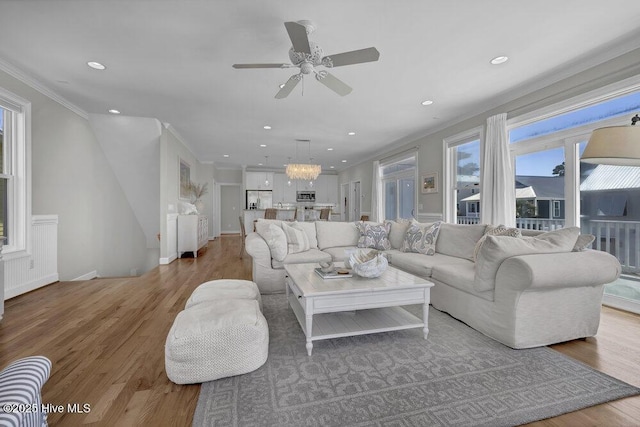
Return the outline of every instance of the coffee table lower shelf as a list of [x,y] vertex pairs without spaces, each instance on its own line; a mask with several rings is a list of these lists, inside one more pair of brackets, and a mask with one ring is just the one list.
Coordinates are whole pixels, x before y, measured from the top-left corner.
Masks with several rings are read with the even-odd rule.
[[358,310],[354,311],[313,314],[312,330],[310,334],[306,329],[305,313],[294,293],[289,293],[289,302],[307,338],[311,337],[312,341],[382,332],[424,327],[423,320],[398,306]]

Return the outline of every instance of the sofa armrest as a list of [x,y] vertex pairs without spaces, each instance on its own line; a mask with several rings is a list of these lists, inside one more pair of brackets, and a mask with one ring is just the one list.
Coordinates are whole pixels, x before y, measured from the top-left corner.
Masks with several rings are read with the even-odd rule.
[[255,232],[247,234],[245,241],[245,248],[248,254],[252,257],[254,262],[262,266],[271,268],[271,253],[269,248],[265,240],[257,233]]
[[496,289],[505,288],[520,290],[542,290],[560,288],[603,285],[612,282],[618,278],[621,272],[621,266],[617,259],[608,253],[594,250],[584,250],[586,251],[551,254],[536,254],[511,257],[502,263],[496,275]]
[[[51,361],[43,356],[30,356],[13,362],[0,372],[0,425],[20,425],[39,426],[46,425],[47,414],[42,409],[42,402],[41,389],[48,379],[51,371]],[[11,410],[6,413],[5,408],[11,408],[16,405],[20,405],[30,410]]]

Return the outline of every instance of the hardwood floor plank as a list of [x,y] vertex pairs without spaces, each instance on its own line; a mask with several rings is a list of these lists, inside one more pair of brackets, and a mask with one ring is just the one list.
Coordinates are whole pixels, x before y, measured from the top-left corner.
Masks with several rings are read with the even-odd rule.
[[[43,389],[43,402],[52,404],[89,403],[92,409],[89,414],[49,414],[49,421],[51,426],[75,426],[85,423],[101,426],[171,425],[176,426],[190,426],[200,390],[200,385],[179,386],[169,382],[164,369],[164,346],[169,329],[195,287],[206,281],[225,278],[251,279],[251,257],[246,254],[240,259],[240,236],[226,235],[212,242],[194,258],[184,258],[158,267],[138,278],[95,279],[90,281],[57,283],[17,297],[5,302],[5,317],[0,324],[0,367],[16,359],[30,355],[41,354],[51,358],[53,366],[51,377]],[[603,306],[599,333],[596,337],[554,345],[554,349],[621,380],[640,387],[640,316]],[[530,424],[534,426],[625,426],[640,425],[640,397],[632,397]]]

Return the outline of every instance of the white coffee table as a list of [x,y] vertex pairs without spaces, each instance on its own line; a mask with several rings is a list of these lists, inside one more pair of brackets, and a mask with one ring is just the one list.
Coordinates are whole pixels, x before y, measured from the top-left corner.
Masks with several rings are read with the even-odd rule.
[[[424,339],[428,338],[428,311],[430,299],[430,290],[434,283],[390,266],[380,277],[368,279],[355,276],[342,279],[322,279],[314,270],[319,264],[294,264],[284,266],[287,273],[286,282],[286,292],[288,300],[306,336],[306,347],[309,357],[312,353],[313,341],[334,338],[414,328],[423,328]],[[423,320],[405,310],[402,305],[423,304]]]

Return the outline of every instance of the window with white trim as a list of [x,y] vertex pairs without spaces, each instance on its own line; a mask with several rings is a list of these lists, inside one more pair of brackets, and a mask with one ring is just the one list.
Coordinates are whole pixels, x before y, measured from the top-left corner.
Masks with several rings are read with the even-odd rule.
[[0,234],[6,238],[3,253],[9,253],[27,249],[28,219],[30,215],[29,192],[29,179],[27,167],[27,158],[30,142],[30,103],[18,96],[0,88],[0,157]]
[[466,132],[444,139],[445,164],[443,169],[445,173],[444,194],[444,217],[446,222],[462,224],[478,224],[480,220],[481,174],[481,156],[483,133],[483,127],[479,127]]
[[380,173],[382,188],[382,194],[384,210],[384,219],[388,220],[407,219],[415,216],[416,196],[416,181],[417,170],[416,166],[417,160],[416,155],[409,155],[404,157],[380,162]]

